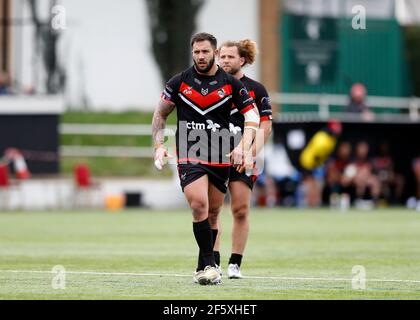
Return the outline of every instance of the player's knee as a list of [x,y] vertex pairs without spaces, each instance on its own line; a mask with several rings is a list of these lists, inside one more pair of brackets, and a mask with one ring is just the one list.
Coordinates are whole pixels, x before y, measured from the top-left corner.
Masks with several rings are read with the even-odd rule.
[[207,205],[205,201],[201,200],[197,199],[199,200],[195,200],[191,201],[190,206],[194,216],[197,217],[203,217],[207,215]]
[[208,214],[209,222],[211,226],[217,226],[217,220],[221,210],[221,207],[210,207],[209,210]]
[[232,207],[232,213],[235,220],[244,220],[248,218],[249,210],[249,205],[247,204],[240,204],[242,205],[237,205]]
[[209,214],[208,218],[211,228],[213,229],[217,227],[217,217],[213,216]]

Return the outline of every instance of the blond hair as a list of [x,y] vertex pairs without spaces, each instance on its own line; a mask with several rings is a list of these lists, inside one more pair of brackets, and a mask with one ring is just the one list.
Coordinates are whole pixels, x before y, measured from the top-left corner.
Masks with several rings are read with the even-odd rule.
[[242,39],[244,40],[236,41],[227,41],[223,43],[219,49],[219,50],[223,47],[236,47],[238,50],[239,56],[245,58],[245,62],[243,66],[247,64],[252,65],[256,59],[257,54],[258,56],[258,50],[256,42],[252,40],[248,39]]

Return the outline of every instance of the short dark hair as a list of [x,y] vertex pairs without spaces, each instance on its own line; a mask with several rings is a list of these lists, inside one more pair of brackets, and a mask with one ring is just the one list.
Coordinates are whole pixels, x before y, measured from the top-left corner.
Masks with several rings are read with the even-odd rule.
[[203,33],[198,33],[194,35],[191,39],[191,47],[193,47],[194,43],[204,41],[209,41],[214,49],[218,48],[217,47],[217,39],[212,35],[208,33],[202,32]]

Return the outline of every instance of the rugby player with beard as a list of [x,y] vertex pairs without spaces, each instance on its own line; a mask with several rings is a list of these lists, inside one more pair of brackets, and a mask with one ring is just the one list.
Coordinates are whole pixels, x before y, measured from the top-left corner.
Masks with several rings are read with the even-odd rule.
[[[152,124],[152,136],[154,144],[154,158],[156,167],[161,170],[166,158],[170,156],[164,144],[164,133],[167,117],[176,107],[177,115],[177,127],[176,138],[178,169],[181,187],[192,211],[193,231],[199,250],[199,262],[193,278],[202,285],[221,283],[221,274],[216,265],[213,249],[218,230],[211,227],[216,221],[222,207],[228,183],[230,167],[241,168],[252,168],[252,143],[259,125],[260,117],[254,101],[249,95],[243,84],[239,80],[227,73],[215,63],[217,52],[217,39],[208,33],[198,33],[191,38],[191,46],[194,65],[186,70],[176,75],[167,82],[160,101],[154,113]],[[231,150],[230,142],[229,124],[232,102],[245,119],[243,135],[235,149]],[[209,221],[210,216],[213,221]]]

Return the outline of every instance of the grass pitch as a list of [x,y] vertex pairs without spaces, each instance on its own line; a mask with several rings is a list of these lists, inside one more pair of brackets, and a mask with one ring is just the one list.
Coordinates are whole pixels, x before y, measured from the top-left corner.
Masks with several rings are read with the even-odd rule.
[[[221,253],[224,275],[221,286],[200,286],[192,283],[192,274],[196,265],[197,248],[192,231],[191,214],[187,211],[168,212],[144,210],[127,211],[115,213],[103,212],[84,212],[0,213],[0,299],[127,299],[156,300],[173,299],[177,300],[240,299],[260,300],[301,299],[420,299],[420,214],[412,211],[392,209],[367,212],[350,211],[346,213],[335,213],[328,210],[253,209],[251,213],[251,229],[247,247],[243,260],[242,271],[246,279],[230,280],[226,278],[226,267],[230,252],[230,238],[231,218],[227,207],[222,214],[223,232]],[[365,289],[353,289],[352,282],[363,288],[362,282],[352,279],[357,276],[352,267],[362,265],[366,273]],[[57,289],[57,273],[52,272],[53,267],[59,265],[65,268],[65,288]]]

